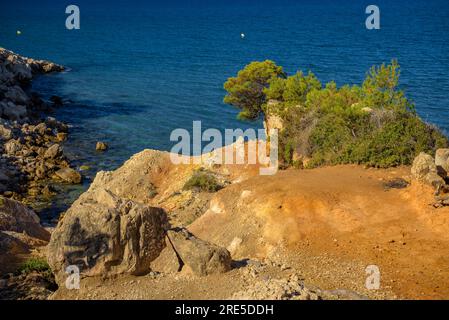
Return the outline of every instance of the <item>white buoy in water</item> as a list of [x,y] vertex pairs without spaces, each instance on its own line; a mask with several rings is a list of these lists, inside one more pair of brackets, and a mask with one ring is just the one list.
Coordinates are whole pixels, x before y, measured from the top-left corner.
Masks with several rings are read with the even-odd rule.
[[21,31],[19,30],[17,30],[16,33],[17,35],[21,35]]
[[241,37],[242,39],[245,38],[245,34],[243,33],[241,33]]

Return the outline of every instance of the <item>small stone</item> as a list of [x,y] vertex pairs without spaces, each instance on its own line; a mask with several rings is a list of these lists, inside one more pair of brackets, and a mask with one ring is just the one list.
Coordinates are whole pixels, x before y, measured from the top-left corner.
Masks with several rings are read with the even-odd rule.
[[44,155],[44,159],[45,158],[53,159],[58,157],[62,154],[62,150],[59,144],[55,144],[53,145],[47,149]]
[[9,140],[13,137],[11,128],[8,127],[8,126],[1,124],[0,125],[0,137],[5,140]]
[[63,132],[58,132],[56,135],[56,139],[60,142],[67,140],[67,133]]
[[56,176],[66,182],[70,183],[77,184],[81,183],[82,179],[82,177],[79,172],[75,171],[74,169],[68,168],[62,168],[55,172]]
[[100,141],[96,143],[96,150],[99,151],[106,151],[108,149],[108,145],[105,143]]
[[13,139],[4,144],[4,151],[5,149],[6,154],[10,155],[14,155],[14,154],[22,149],[22,145],[16,140]]
[[41,191],[42,195],[45,197],[49,198],[55,195],[56,194],[54,189],[50,185],[46,185]]
[[38,164],[35,171],[35,175],[40,179],[41,179],[45,178],[46,174],[46,168],[44,164],[43,163],[39,163],[41,164]]
[[286,266],[288,265],[282,264],[280,268],[282,272],[283,271],[290,269],[290,267]]
[[47,131],[47,127],[45,123],[41,122],[43,123],[40,123],[34,127],[33,132],[38,133],[40,135],[45,135],[46,131]]
[[408,187],[409,184],[405,179],[401,178],[394,178],[383,183],[384,188],[385,190],[394,189],[402,189]]
[[35,197],[40,194],[40,192],[39,188],[32,188],[28,189],[28,194],[33,197]]

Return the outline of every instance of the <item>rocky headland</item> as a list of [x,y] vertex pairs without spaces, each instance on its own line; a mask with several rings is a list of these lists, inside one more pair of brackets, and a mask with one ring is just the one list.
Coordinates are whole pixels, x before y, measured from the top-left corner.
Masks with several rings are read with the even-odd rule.
[[71,168],[68,160],[65,156],[61,144],[68,138],[68,126],[52,117],[47,116],[54,108],[62,107],[63,101],[55,95],[45,102],[36,92],[30,92],[30,83],[34,77],[45,74],[64,71],[64,67],[47,61],[30,59],[18,55],[10,51],[0,48],[0,137],[2,141],[2,157],[0,161],[0,193],[7,197],[31,203],[38,198],[50,198],[54,193],[51,181],[62,181],[70,183],[80,183],[81,179],[80,174]]
[[[27,92],[27,86],[34,75],[63,69],[48,62],[36,62],[2,50],[2,108],[19,106],[20,115],[10,119],[11,110],[2,113],[4,133],[2,169],[6,178],[1,181],[4,190],[0,200],[0,298],[7,299],[372,299],[424,299],[449,297],[447,248],[449,244],[449,149],[438,149],[434,155],[419,153],[412,165],[381,169],[348,164],[307,169],[289,167],[271,176],[259,176],[259,164],[223,165],[212,162],[213,154],[204,154],[199,161],[176,165],[171,162],[169,153],[155,150],[145,150],[133,156],[115,171],[99,171],[88,189],[61,215],[55,228],[42,228],[38,215],[26,205],[41,195],[50,181],[80,182],[79,173],[71,169],[60,144],[67,136],[67,126],[52,118],[41,118],[48,108],[58,107]],[[367,265],[377,265],[381,274],[381,287],[374,290],[366,287]],[[75,269],[79,271],[79,287],[67,286],[67,280]],[[280,124],[266,122],[266,127],[276,127]],[[24,99],[16,99],[10,89]]]

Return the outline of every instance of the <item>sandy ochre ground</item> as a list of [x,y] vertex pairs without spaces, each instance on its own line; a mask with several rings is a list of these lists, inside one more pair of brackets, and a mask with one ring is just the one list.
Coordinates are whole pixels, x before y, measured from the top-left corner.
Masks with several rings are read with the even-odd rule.
[[[202,239],[227,247],[236,263],[236,268],[226,274],[197,277],[182,272],[174,275],[152,274],[143,277],[123,276],[107,279],[82,279],[80,290],[59,289],[51,298],[58,299],[72,298],[123,299],[228,299],[271,279],[286,278],[296,275],[309,287],[343,294],[344,298],[358,297],[398,299],[449,299],[449,207],[433,208],[433,189],[413,181],[404,189],[388,188],[384,185],[396,177],[410,181],[410,167],[390,169],[368,169],[354,165],[338,166],[307,170],[283,170],[272,176],[260,176],[256,166],[214,166],[210,169],[231,183],[227,187],[213,194],[202,194],[180,191],[182,185],[198,165],[173,166],[159,154],[157,159],[146,150],[129,161],[113,174],[126,186],[113,188],[114,192],[142,202],[164,207],[168,211],[174,225],[187,225],[190,231]],[[368,290],[365,286],[367,275],[365,269],[369,265],[375,265],[380,269],[381,283],[379,290]],[[158,189],[157,197],[150,199],[138,191],[144,189],[146,181],[151,181],[151,186]],[[137,180],[136,187],[125,182]],[[144,173],[143,179],[132,175]]]

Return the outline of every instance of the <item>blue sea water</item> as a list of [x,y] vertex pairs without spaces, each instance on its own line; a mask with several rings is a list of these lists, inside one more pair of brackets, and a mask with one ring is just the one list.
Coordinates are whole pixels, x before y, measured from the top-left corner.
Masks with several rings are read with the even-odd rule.
[[[173,144],[168,137],[174,128],[192,128],[192,120],[203,120],[203,128],[261,128],[261,122],[247,123],[236,120],[237,110],[222,103],[224,93],[223,82],[252,60],[272,59],[292,74],[298,69],[311,70],[324,82],[336,80],[339,85],[360,83],[371,66],[397,58],[402,67],[401,86],[414,101],[420,116],[449,132],[449,0],[375,0],[381,11],[381,30],[366,30],[365,25],[365,8],[374,1],[237,1],[233,0],[203,1],[73,1],[81,10],[81,30],[65,29],[65,7],[73,2],[16,0],[3,4],[0,13],[0,45],[27,56],[51,60],[69,67],[69,72],[41,77],[34,82],[33,88],[47,96],[55,94],[72,101],[55,112],[56,117],[72,124],[71,137],[64,147],[77,164],[88,164],[103,169],[114,169],[133,154],[145,148],[169,149]],[[107,141],[111,147],[107,153],[99,154],[94,151],[97,140]]]

